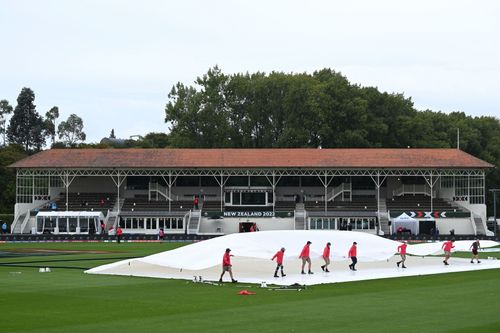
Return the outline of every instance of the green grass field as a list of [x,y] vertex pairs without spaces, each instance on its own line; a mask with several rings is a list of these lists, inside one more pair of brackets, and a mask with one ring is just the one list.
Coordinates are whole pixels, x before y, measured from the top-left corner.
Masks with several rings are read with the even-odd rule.
[[[83,268],[92,267],[124,258],[141,256],[166,250],[183,245],[176,243],[67,243],[13,244],[0,244],[0,255],[7,251],[16,251],[16,256],[0,257],[0,264],[12,263],[16,266],[0,265],[0,332],[230,332],[475,332],[500,332],[500,270],[491,270],[394,279],[387,279],[314,286],[302,291],[276,291],[261,289],[256,286],[250,288],[228,284],[221,287],[184,281],[129,277],[89,275],[83,273]],[[41,255],[22,251],[59,250],[100,251],[105,252]],[[238,296],[237,291],[246,288],[258,294],[250,296]],[[39,273],[37,267],[52,267],[52,273]]]

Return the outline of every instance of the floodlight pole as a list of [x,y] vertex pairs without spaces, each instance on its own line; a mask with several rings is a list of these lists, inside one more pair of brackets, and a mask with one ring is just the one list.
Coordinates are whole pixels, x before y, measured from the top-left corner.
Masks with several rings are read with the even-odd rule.
[[498,229],[496,217],[496,193],[499,192],[500,192],[500,189],[491,189],[488,191],[492,192],[493,196],[493,215],[494,229],[494,233],[495,239],[497,236],[497,231]]

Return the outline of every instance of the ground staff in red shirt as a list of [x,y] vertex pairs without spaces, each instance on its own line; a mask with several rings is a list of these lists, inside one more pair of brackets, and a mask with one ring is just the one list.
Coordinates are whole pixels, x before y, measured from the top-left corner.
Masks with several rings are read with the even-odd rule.
[[353,242],[353,244],[349,250],[348,255],[348,257],[350,257],[352,261],[352,262],[349,266],[350,269],[354,271],[356,271],[355,264],[356,266],[357,260],[357,242]]
[[444,250],[445,256],[445,260],[442,262],[446,265],[450,265],[448,263],[448,261],[451,256],[451,251],[454,247],[453,243],[455,242],[455,239],[452,239],[452,240],[444,242],[442,246],[442,249]]
[[402,264],[402,268],[406,268],[405,264],[406,256],[406,252],[407,244],[405,241],[404,243],[398,246],[397,250],[401,257],[401,261],[397,262],[397,267],[399,267],[401,263]]
[[232,268],[230,256],[231,257],[234,255],[230,255],[230,251],[232,251],[228,248],[227,248],[223,256],[222,271],[219,281],[220,282],[222,282],[223,275],[224,275],[226,271],[229,272],[231,279],[233,283],[237,282],[238,281],[234,279],[232,272]]
[[281,272],[281,276],[283,277],[287,276],[286,275],[283,270],[284,269],[283,265],[283,261],[285,249],[283,246],[271,259],[272,260],[274,260],[276,257],[277,266],[274,275],[274,277],[279,277],[278,275],[278,271],[280,268]]
[[480,244],[479,239],[476,239],[476,241],[472,243],[472,244],[469,249],[472,250],[472,254],[471,263],[473,263],[473,259],[476,259],[477,263],[481,263],[480,262],[478,255],[478,249],[480,248]]
[[330,263],[330,248],[331,244],[332,243],[328,242],[325,247],[323,253],[322,257],[325,263],[325,264],[321,266],[321,269],[326,272],[331,272],[328,270],[328,266]]
[[307,241],[307,242],[299,256],[302,260],[302,269],[301,274],[305,274],[304,269],[306,262],[308,263],[308,274],[313,274],[313,272],[311,270],[310,248],[311,241]]
[[122,234],[123,232],[120,226],[118,226],[116,231],[116,235],[117,243],[120,243]]

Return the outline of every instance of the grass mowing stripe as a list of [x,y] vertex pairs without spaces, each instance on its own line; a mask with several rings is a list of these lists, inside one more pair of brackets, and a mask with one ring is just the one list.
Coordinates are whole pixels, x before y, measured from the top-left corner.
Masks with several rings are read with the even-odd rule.
[[22,264],[39,263],[52,263],[63,262],[84,261],[105,260],[118,260],[133,259],[136,257],[95,257],[91,258],[79,258],[63,259],[41,260],[30,261],[26,261],[10,262],[0,263],[0,265]]

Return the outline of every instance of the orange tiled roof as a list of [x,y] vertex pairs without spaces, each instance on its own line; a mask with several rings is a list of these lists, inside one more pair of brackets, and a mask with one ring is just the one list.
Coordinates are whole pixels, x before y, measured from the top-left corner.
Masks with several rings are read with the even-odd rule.
[[305,149],[300,148],[288,149],[279,149],[56,149],[46,150],[10,165],[15,168],[170,168],[492,168],[492,165],[460,150],[454,149],[380,149],[376,148],[360,149],[343,148],[339,149]]

